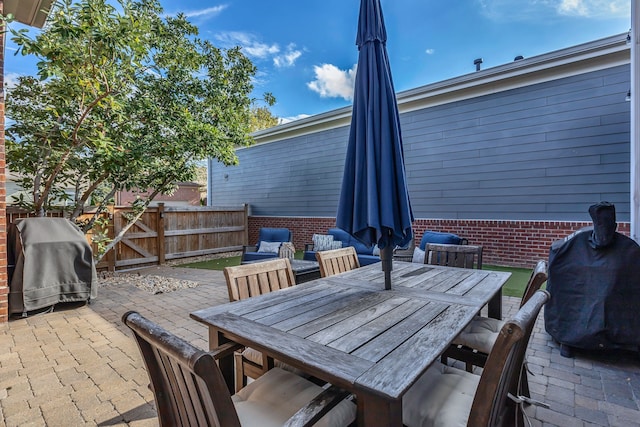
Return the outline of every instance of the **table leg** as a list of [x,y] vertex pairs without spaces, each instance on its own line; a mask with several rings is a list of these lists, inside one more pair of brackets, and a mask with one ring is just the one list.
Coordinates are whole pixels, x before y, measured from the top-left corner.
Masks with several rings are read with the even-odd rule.
[[[232,396],[235,392],[234,358],[232,353],[229,355],[218,359],[218,364],[228,388]],[[211,327],[209,329],[209,349],[212,350],[230,341],[230,340],[224,337],[224,335],[215,328]]]
[[372,395],[364,393],[357,393],[357,423],[359,427],[372,426],[402,427],[402,400],[388,400],[376,395]]
[[501,320],[502,318],[502,288],[496,292],[496,293],[491,299],[488,304],[488,315],[489,317]]

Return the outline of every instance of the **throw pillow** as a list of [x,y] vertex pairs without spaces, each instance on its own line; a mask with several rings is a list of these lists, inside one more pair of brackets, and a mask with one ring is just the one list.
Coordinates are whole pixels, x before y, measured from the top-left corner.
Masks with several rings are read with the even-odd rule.
[[332,249],[333,236],[329,235],[313,234],[312,239],[314,246],[314,251],[324,251]]
[[343,244],[343,242],[341,241],[333,241],[332,240],[330,249],[341,249]]
[[274,253],[278,254],[281,243],[282,242],[271,242],[261,241],[259,245],[258,252],[265,253]]
[[374,244],[372,255],[376,256],[380,256],[380,249],[377,244],[375,246]]
[[425,251],[419,248],[415,248],[413,255],[412,262],[416,263],[420,263],[424,264],[425,258]]

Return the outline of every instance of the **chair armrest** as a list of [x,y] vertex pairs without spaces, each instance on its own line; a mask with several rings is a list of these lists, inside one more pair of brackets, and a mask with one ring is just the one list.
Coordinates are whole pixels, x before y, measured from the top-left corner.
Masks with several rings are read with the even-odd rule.
[[311,426],[321,419],[322,417],[346,398],[351,395],[348,392],[335,386],[331,386],[323,391],[305,406],[296,412],[284,425],[284,427],[305,426],[303,427]]
[[312,243],[306,243],[304,247],[304,251],[313,251],[314,249],[314,244]]
[[258,245],[244,245],[242,251],[243,254],[247,252],[257,252],[258,248]]
[[240,344],[233,342],[229,342],[224,344],[223,344],[214,349],[209,352],[215,360],[228,356],[232,354],[236,351],[240,349],[244,348],[244,346]]

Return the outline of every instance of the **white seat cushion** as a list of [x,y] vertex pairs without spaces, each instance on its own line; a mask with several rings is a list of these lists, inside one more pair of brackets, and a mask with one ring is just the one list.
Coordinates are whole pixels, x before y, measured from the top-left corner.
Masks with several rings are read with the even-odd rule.
[[[262,366],[263,360],[262,353],[259,351],[249,347],[246,347],[242,352],[242,356],[246,359],[256,364],[257,365]],[[273,366],[281,368],[287,371],[292,372],[305,378],[309,376],[309,375],[300,370],[293,367],[283,362],[276,359]]]
[[471,408],[480,378],[481,377],[437,362],[428,369],[409,390],[403,398],[403,423],[409,427],[466,427]]
[[453,341],[453,345],[463,345],[482,352],[488,354],[490,353],[493,346],[497,339],[499,332],[506,323],[501,320],[479,316],[476,316],[470,323]]
[[[281,427],[291,416],[322,392],[321,387],[296,375],[278,368],[273,368],[257,380],[250,383],[232,397],[235,406],[242,426],[259,427]],[[345,400],[341,402],[321,419],[316,425],[325,427],[346,426],[355,420],[356,414],[356,407],[353,402]]]

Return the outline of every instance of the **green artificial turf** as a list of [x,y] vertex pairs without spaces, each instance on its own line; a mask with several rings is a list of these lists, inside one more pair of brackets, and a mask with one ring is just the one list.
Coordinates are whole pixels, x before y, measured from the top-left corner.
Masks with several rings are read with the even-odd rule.
[[505,267],[489,265],[484,265],[482,269],[488,270],[505,271],[513,273],[503,287],[503,296],[511,296],[521,298],[527,283],[531,275],[532,270],[530,269],[523,268]]
[[[241,256],[234,256],[232,257],[222,258],[205,261],[179,265],[179,267],[192,268],[206,269],[213,270],[222,270],[228,266],[235,266],[240,265],[241,261]],[[303,251],[296,251],[295,258],[298,259],[302,259],[303,255]]]
[[[505,271],[513,273],[503,288],[503,295],[517,297],[522,297],[523,292],[531,273],[530,269],[486,265],[482,268],[489,270]],[[222,270],[226,267],[240,265],[241,256],[233,256],[235,257],[220,258],[207,261],[186,264],[180,265],[180,267],[206,269],[213,270]],[[303,251],[296,251],[295,259],[302,259]]]

